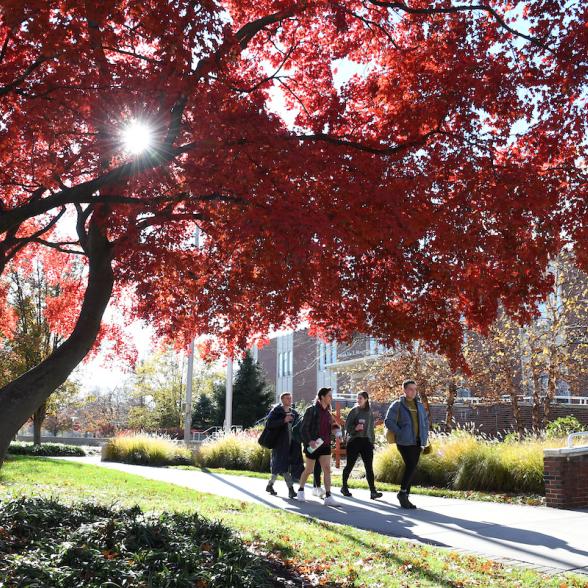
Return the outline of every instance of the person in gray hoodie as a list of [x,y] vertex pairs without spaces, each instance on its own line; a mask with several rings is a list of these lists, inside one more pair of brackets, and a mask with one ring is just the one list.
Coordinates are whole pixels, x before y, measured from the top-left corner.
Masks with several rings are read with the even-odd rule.
[[365,467],[366,477],[370,490],[370,499],[376,499],[382,497],[382,493],[376,490],[373,468],[373,461],[375,441],[374,418],[369,402],[369,394],[363,391],[357,394],[357,403],[350,412],[346,420],[346,429],[348,437],[347,448],[347,462],[343,472],[343,484],[340,492],[347,497],[352,496],[348,488],[348,479],[359,456],[361,456]]

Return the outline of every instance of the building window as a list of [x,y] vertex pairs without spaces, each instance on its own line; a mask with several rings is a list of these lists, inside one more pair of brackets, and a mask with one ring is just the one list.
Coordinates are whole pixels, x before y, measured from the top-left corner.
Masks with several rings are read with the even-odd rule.
[[293,350],[289,350],[291,351],[288,351],[288,373],[291,377],[293,374]]

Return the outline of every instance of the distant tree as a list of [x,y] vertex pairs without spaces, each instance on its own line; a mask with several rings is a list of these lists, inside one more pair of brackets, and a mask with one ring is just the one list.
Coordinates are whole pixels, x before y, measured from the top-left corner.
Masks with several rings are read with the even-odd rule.
[[409,345],[392,350],[371,367],[367,383],[367,389],[373,399],[382,402],[389,402],[399,396],[402,392],[402,382],[409,378],[415,380],[418,387],[419,395],[431,418],[429,407],[430,401],[444,402],[447,406],[446,427],[451,430],[453,422],[453,406],[458,385],[462,383],[463,377],[452,369],[446,357],[429,351],[423,341],[417,341]]
[[[239,366],[233,387],[233,403],[232,420],[235,425],[239,425],[245,428],[250,427],[257,421],[266,415],[274,399],[273,390],[267,385],[259,364],[253,360],[251,355],[248,351]],[[222,384],[216,384],[214,390],[214,395],[216,406],[216,424],[222,425],[224,421],[226,392],[226,386]]]
[[210,395],[203,393],[199,394],[195,403],[192,414],[192,426],[196,428],[203,429],[207,428],[216,424],[216,411],[214,402]]
[[85,431],[94,433],[103,437],[111,436],[120,430],[128,428],[128,419],[130,406],[128,385],[124,384],[108,390],[90,394],[85,400],[83,405],[76,413],[80,428]]
[[[33,368],[52,353],[62,341],[58,326],[51,324],[48,318],[57,299],[62,294],[61,290],[68,287],[67,278],[71,283],[76,280],[75,267],[62,268],[62,286],[57,286],[48,276],[42,264],[38,262],[9,274],[9,305],[14,321],[11,329],[4,338],[0,337],[0,385],[16,378]],[[51,417],[54,430],[57,422],[61,423],[58,428],[62,430],[68,429],[67,418],[62,409],[68,402],[68,394],[77,395],[79,389],[73,381],[67,380],[47,401],[42,404],[32,415],[34,445],[41,445],[41,431],[47,417]]]
[[129,411],[129,426],[134,429],[152,430],[161,429],[176,429],[181,427],[183,418],[183,401],[184,385],[182,380],[184,368],[183,359],[170,348],[156,353],[139,365],[135,370],[133,386],[130,395],[135,404]]

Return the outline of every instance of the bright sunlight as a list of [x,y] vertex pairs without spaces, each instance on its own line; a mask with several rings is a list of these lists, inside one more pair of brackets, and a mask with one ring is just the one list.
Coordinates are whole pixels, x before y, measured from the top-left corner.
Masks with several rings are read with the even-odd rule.
[[122,135],[123,143],[126,151],[132,154],[139,154],[149,149],[153,143],[153,130],[146,124],[137,120],[133,120],[123,130]]

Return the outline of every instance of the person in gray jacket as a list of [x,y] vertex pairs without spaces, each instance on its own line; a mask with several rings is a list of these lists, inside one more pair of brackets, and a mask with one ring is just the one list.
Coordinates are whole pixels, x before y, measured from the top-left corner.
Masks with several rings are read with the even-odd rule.
[[395,441],[405,465],[405,469],[401,480],[400,491],[397,495],[402,508],[417,508],[409,499],[411,485],[420,457],[422,449],[428,445],[429,423],[428,417],[424,407],[417,397],[417,386],[414,380],[404,380],[403,385],[403,395],[389,406],[385,419],[385,427],[395,435]]
[[376,499],[382,497],[382,493],[376,490],[373,468],[373,461],[375,441],[374,418],[369,402],[369,394],[363,391],[357,394],[357,402],[348,415],[346,421],[346,429],[348,437],[346,452],[347,462],[343,472],[343,484],[340,492],[347,497],[352,496],[348,488],[348,480],[352,470],[360,454],[365,467],[367,481],[370,489],[370,499]]

